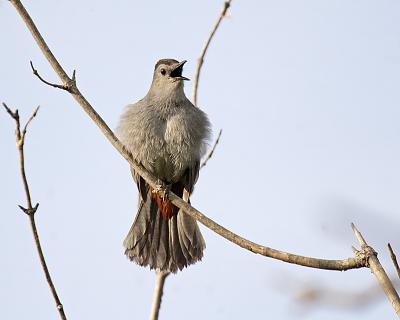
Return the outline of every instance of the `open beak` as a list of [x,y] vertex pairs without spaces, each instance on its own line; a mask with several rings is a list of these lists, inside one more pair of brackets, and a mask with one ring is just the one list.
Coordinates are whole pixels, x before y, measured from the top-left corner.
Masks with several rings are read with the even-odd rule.
[[191,80],[183,76],[182,75],[183,68],[184,64],[188,61],[184,60],[174,66],[174,69],[171,71],[170,76],[171,77],[177,80]]

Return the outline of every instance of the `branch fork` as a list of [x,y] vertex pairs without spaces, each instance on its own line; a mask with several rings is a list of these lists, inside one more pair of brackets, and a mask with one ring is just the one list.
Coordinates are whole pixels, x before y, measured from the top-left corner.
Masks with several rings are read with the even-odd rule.
[[365,262],[365,266],[369,268],[376,278],[379,284],[383,290],[389,301],[396,313],[399,318],[400,316],[400,298],[391,281],[386,273],[377,257],[377,253],[373,248],[369,246],[359,230],[356,227],[353,222],[351,226],[361,246],[361,250],[359,251],[353,247],[353,251],[355,251],[356,256],[359,256]]
[[32,61],[30,61],[30,65],[33,73],[38,79],[47,85],[51,86],[52,87],[67,91],[68,92],[75,95],[77,86],[76,85],[76,70],[73,70],[72,78],[68,78],[64,85],[63,83],[62,85],[49,82],[42,77],[34,66]]
[[24,213],[28,215],[28,216],[33,215],[35,214],[38,208],[39,204],[40,203],[36,203],[36,205],[32,208],[24,208],[23,206],[19,205],[18,206]]
[[378,254],[377,253],[373,248],[367,245],[362,245],[360,250],[359,250],[354,247],[352,247],[354,253],[356,257],[362,261],[362,263],[364,266],[369,268],[370,266],[369,261],[372,256],[377,257]]
[[15,120],[16,126],[15,132],[18,152],[19,153],[20,169],[22,180],[26,197],[27,206],[26,208],[21,205],[17,205],[24,213],[28,215],[34,240],[44,274],[56,304],[56,307],[62,320],[66,320],[66,316],[62,305],[59,298],[54,284],[49,271],[47,265],[41,245],[35,221],[35,214],[39,206],[39,202],[33,207],[28,183],[26,175],[25,168],[24,146],[27,129],[32,120],[36,117],[39,107],[34,110],[21,131],[20,119],[18,110],[12,111],[4,102],[3,105],[8,114]]

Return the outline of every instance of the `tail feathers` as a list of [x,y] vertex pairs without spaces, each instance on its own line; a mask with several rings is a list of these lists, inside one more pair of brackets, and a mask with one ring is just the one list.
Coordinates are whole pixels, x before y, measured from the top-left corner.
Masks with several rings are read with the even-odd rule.
[[181,231],[179,234],[179,238],[181,245],[182,250],[186,260],[191,261],[196,261],[201,259],[203,255],[203,251],[206,245],[198,226],[196,220],[191,217],[183,212],[179,212],[177,216],[178,227]]
[[167,220],[162,215],[154,199],[148,196],[145,202],[141,200],[136,218],[124,242],[125,252],[128,258],[142,266],[148,266],[152,269],[157,269],[161,271],[177,272],[187,266],[194,263],[202,258],[205,243],[197,224],[196,220],[181,211]]

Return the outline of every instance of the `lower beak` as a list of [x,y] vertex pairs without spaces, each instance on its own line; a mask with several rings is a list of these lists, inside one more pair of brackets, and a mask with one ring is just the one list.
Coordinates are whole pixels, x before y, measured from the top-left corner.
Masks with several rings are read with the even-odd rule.
[[182,77],[176,77],[176,79],[181,80],[191,81],[190,80],[190,79],[186,77],[180,76]]
[[[179,80],[190,80],[189,78],[182,76],[182,71],[183,65],[188,61],[184,60],[183,60],[176,65],[171,73],[171,75],[174,79]],[[172,75],[174,74],[175,71],[177,74],[176,76]]]

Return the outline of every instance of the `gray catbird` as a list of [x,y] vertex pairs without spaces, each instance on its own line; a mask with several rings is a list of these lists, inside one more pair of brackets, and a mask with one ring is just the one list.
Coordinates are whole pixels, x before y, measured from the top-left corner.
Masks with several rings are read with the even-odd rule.
[[[135,159],[179,196],[183,195],[184,190],[191,194],[198,177],[200,160],[206,149],[210,133],[210,124],[206,114],[192,104],[184,94],[183,81],[188,79],[182,76],[182,69],[186,61],[179,62],[173,59],[163,59],[156,62],[152,83],[150,89],[145,97],[133,105],[128,105],[120,120],[117,130],[117,135],[126,148],[130,151]],[[124,241],[125,253],[129,259],[143,266],[148,266],[152,269],[175,272],[202,259],[205,243],[195,220],[177,208],[166,198],[160,196],[138,175],[131,169],[139,191],[138,211],[132,227]]]

